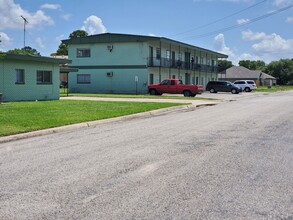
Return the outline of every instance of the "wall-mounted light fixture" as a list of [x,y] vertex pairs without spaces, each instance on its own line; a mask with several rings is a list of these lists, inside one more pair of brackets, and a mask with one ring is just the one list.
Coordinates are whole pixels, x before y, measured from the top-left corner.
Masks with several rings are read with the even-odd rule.
[[113,45],[107,45],[107,48],[111,53],[113,49]]

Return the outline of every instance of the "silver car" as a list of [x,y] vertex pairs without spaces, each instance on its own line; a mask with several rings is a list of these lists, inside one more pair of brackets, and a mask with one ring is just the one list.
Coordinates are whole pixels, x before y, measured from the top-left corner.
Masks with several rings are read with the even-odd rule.
[[237,87],[242,88],[243,91],[247,92],[251,92],[252,90],[256,90],[257,88],[255,81],[251,80],[236,80],[234,83]]

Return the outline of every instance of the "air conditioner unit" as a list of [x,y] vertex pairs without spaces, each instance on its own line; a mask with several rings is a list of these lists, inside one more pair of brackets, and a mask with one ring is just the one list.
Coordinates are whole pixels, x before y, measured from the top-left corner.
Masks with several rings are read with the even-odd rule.
[[113,45],[107,45],[107,49],[111,52],[113,49]]
[[114,76],[113,75],[113,72],[107,72],[107,76],[110,77]]

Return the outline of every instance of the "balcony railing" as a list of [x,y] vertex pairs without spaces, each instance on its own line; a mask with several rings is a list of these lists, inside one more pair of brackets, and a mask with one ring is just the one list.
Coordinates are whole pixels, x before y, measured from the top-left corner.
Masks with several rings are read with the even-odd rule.
[[173,68],[177,69],[190,70],[204,72],[212,72],[216,73],[218,72],[218,68],[215,66],[199,64],[191,63],[193,62],[188,62],[177,60],[170,59],[164,58],[158,59],[153,57],[149,57],[148,60],[148,67],[154,67]]

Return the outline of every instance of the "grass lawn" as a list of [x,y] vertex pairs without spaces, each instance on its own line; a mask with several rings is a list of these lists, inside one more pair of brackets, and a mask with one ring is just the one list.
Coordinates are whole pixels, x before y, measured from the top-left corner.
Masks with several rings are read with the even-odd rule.
[[277,85],[275,86],[271,86],[273,87],[269,88],[266,86],[258,86],[256,91],[255,89],[255,92],[277,92],[282,91],[293,90],[293,86],[285,85],[287,86],[281,85]]
[[142,112],[163,108],[174,106],[183,105],[178,103],[148,103],[126,102],[87,101],[59,100],[54,101],[23,102],[15,102],[0,104],[0,136],[4,136],[14,134],[32,131],[66,125],[83,122],[103,119],[110,118]]

